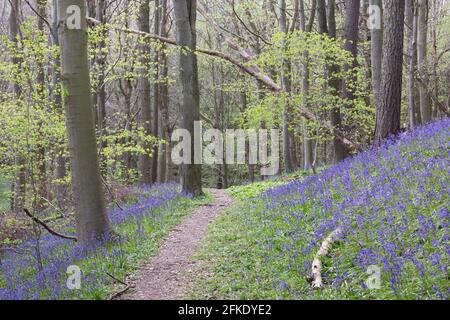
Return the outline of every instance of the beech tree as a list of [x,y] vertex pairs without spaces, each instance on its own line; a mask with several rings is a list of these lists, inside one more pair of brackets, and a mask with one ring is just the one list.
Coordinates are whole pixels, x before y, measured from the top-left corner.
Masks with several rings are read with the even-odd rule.
[[84,0],[62,0],[58,3],[59,35],[61,50],[61,76],[63,87],[63,99],[66,115],[66,121],[69,145],[72,185],[76,216],[78,240],[84,243],[109,235],[111,228],[107,214],[100,173],[93,114],[90,86],[90,79],[87,46],[87,23],[85,19],[86,13],[86,4]]
[[198,72],[197,57],[195,53],[197,40],[196,27],[197,0],[179,0],[173,2],[175,18],[177,44],[185,49],[179,53],[180,75],[180,82],[182,90],[182,104],[181,102],[182,112],[181,128],[185,129],[191,134],[191,163],[185,163],[181,165],[181,181],[182,191],[188,193],[196,195],[202,194],[202,177],[201,164],[194,164],[194,122],[200,120],[200,100],[198,77]]

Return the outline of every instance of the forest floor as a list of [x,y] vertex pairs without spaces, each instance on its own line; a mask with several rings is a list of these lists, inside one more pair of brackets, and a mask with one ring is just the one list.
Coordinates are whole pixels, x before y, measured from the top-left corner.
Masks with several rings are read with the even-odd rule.
[[123,299],[140,300],[170,300],[182,298],[185,293],[188,281],[187,274],[194,269],[196,261],[190,258],[196,251],[204,238],[209,224],[233,202],[232,198],[228,196],[225,190],[209,189],[208,192],[214,197],[214,201],[210,204],[200,206],[180,224],[172,230],[161,248],[160,252],[138,271],[137,276],[131,281],[135,283],[132,290],[121,298]]

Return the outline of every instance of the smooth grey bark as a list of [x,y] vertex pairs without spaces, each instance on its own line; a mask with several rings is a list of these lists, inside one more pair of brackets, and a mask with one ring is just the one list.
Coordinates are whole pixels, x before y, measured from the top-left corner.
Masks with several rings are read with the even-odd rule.
[[384,19],[385,23],[383,36],[384,40],[382,70],[382,77],[380,87],[381,93],[377,105],[377,112],[375,136],[375,142],[379,144],[384,139],[391,135],[400,133],[400,117],[401,105],[403,56],[404,24],[405,0],[385,0],[385,6]]
[[419,77],[423,80],[419,86],[420,108],[422,124],[426,124],[432,120],[432,113],[429,95],[428,94],[428,84],[429,80],[427,62],[428,64],[427,58],[428,22],[428,0],[418,0],[418,22],[417,49],[418,69]]
[[417,124],[416,106],[415,95],[415,79],[417,64],[417,31],[418,15],[417,4],[415,0],[406,0],[405,15],[406,15],[405,19],[408,27],[407,37],[408,41],[408,52],[409,56],[408,71],[408,108],[410,128],[414,128]]
[[[148,73],[150,62],[151,62],[149,56],[150,48],[149,39],[142,39],[143,43],[140,46],[141,55],[138,62],[141,64],[141,69],[137,84],[137,104],[140,111],[140,122],[146,134],[148,135],[152,134],[151,107],[151,96],[150,91],[151,91]],[[140,175],[140,183],[145,184],[152,184],[152,179],[151,175],[152,171],[152,157],[146,153],[140,155],[138,164]],[[150,17],[149,0],[144,0],[140,2],[138,23],[138,30],[149,33],[150,31]],[[151,146],[144,146],[145,149],[150,149]]]
[[[99,136],[102,137],[106,135],[106,95],[105,80],[107,64],[107,55],[105,52],[106,45],[105,40],[107,33],[103,26],[106,24],[106,13],[107,1],[103,0],[96,0],[96,18],[100,23],[98,27],[102,28],[100,34],[100,39],[97,45],[98,52],[96,58],[98,69],[96,94],[95,95],[96,103],[97,121]],[[105,173],[106,171],[106,161],[101,161],[101,171]],[[103,141],[101,145],[102,150],[108,145]]]
[[201,164],[194,164],[194,121],[200,121],[200,109],[197,57],[195,53],[196,45],[196,14],[197,0],[179,0],[173,2],[175,18],[177,45],[187,48],[179,54],[180,76],[180,80],[182,91],[182,114],[181,127],[191,133],[191,154],[192,164],[181,164],[181,181],[182,191],[196,196],[202,194],[202,171]]
[[[54,60],[54,67],[52,69],[52,99],[54,106],[58,113],[63,114],[62,98],[61,93],[61,82],[60,84],[61,76],[60,71],[58,67],[56,67],[60,65],[60,61],[59,57]],[[57,0],[52,0],[52,28],[51,32],[52,44],[54,46],[59,47],[58,27],[58,23]],[[64,152],[64,148],[59,146],[56,162],[56,179],[62,181],[66,175],[66,158],[63,156]],[[56,186],[56,198],[58,206],[61,210],[64,206],[64,198],[65,188],[61,183]],[[64,143],[61,141],[61,146]]]
[[[290,116],[289,116],[291,112],[289,104],[289,94],[291,91],[291,83],[290,79],[291,67],[290,62],[285,59],[282,60],[281,82],[283,90],[287,93],[287,98],[282,108],[282,131],[283,149],[284,169],[287,174],[294,171],[291,142],[293,140],[292,135],[289,129],[290,120]],[[280,12],[279,17],[280,30],[284,35],[285,37],[283,41],[285,50],[287,50],[287,43],[286,38],[288,34],[288,30],[286,10],[286,0],[279,0],[279,8]]]
[[377,6],[380,10],[381,15],[380,28],[371,28],[371,62],[372,80],[372,84],[375,104],[379,97],[381,78],[382,55],[383,45],[383,18],[382,20],[383,13],[383,9],[382,0],[370,0],[370,6]]
[[[86,4],[84,0],[62,0],[58,2],[59,32],[59,37],[61,45],[61,76],[63,87],[63,98],[66,115],[66,121],[69,145],[73,196],[74,196],[76,220],[77,224],[77,237],[80,243],[87,243],[108,236],[112,232],[106,210],[105,200],[101,181],[92,108],[88,55],[87,25],[85,17],[86,13]],[[81,29],[69,24],[69,17],[79,21]],[[72,11],[76,7],[80,8],[80,12]]]
[[[159,137],[159,127],[160,117],[159,112],[161,102],[160,91],[160,78],[159,80],[160,72],[160,53],[158,47],[154,51],[153,63],[155,70],[155,80],[153,84],[153,134],[155,137]],[[155,4],[154,21],[154,34],[160,35],[161,25],[160,27],[161,19],[161,15],[160,0],[154,0]],[[152,183],[157,182],[158,168],[158,162],[159,154],[158,156],[159,147],[160,146],[156,145],[153,150],[152,165],[152,175],[151,173]]]
[[[166,44],[162,44],[161,51],[160,62],[161,70],[161,78],[162,80],[159,86],[160,90],[160,124],[159,129],[161,138],[168,142],[169,138],[168,130],[169,122],[169,96],[167,80],[168,78],[168,57],[165,52]],[[159,146],[158,159],[158,167],[157,182],[167,182],[167,159],[170,159],[169,148],[168,144],[162,144]],[[167,37],[167,24],[168,20],[167,5],[167,0],[162,0],[161,5],[161,27],[160,25],[161,36]]]
[[[313,141],[308,137],[307,122],[303,120],[303,150],[304,170],[309,170],[313,168]],[[314,20],[316,9],[316,0],[313,0],[311,11],[311,15],[307,25],[306,20],[305,11],[304,0],[300,0],[299,7],[300,25],[300,29],[304,32],[311,32]],[[310,72],[308,62],[309,58],[307,50],[303,55],[303,61],[302,70],[303,76],[302,87],[302,91],[306,101],[308,100],[310,85],[309,79],[310,77]]]

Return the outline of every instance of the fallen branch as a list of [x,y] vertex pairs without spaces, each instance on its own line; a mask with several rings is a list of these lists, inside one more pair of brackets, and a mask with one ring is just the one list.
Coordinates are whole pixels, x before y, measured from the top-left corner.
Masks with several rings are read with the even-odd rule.
[[51,234],[58,237],[75,241],[77,241],[77,238],[73,236],[70,236],[59,233],[60,232],[55,231],[44,222],[39,219],[30,213],[28,209],[24,208],[23,210],[27,216],[28,216],[36,223],[40,225],[45,229]]
[[123,289],[119,291],[114,293],[108,297],[108,300],[113,300],[121,296],[130,289],[133,287],[130,285],[129,285]]
[[309,279],[311,281],[313,289],[319,289],[323,288],[323,281],[321,272],[322,268],[321,258],[328,255],[332,245],[343,232],[341,228],[336,228],[333,232],[329,234],[327,238],[323,241],[319,250],[316,254],[312,263],[312,270]]
[[122,295],[131,288],[134,286],[129,284],[119,279],[111,274],[107,272],[105,272],[106,274],[114,280],[121,284],[126,286],[125,288],[119,291],[114,293],[109,296],[108,300],[114,300],[114,299],[119,297]]
[[[264,74],[256,64],[246,64],[254,58],[249,52],[238,45],[223,33],[220,33],[226,37],[224,37],[225,41],[230,49],[238,53],[244,61],[243,63],[230,55],[219,51],[197,48],[196,52],[202,53],[211,56],[216,57],[229,62],[254,78],[269,90],[275,93],[284,93],[283,89],[272,79],[268,75]],[[347,151],[352,152],[357,150],[357,146],[351,141],[344,136],[344,135],[339,129],[335,128],[328,122],[320,123],[316,117],[312,112],[301,106],[296,106],[301,116],[305,118],[306,120],[318,123],[330,134],[340,141],[347,150]],[[138,35],[176,46],[178,46],[177,42],[174,40],[154,34],[136,30],[112,26],[110,24],[109,28],[118,31]],[[87,21],[94,26],[100,23],[99,21],[90,17],[86,17]],[[217,28],[210,18],[205,18],[211,23]],[[208,17],[201,8],[199,12],[203,14]]]

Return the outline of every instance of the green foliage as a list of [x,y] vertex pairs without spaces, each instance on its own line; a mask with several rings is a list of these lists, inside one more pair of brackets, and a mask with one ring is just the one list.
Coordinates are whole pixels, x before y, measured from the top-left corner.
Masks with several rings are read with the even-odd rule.
[[[249,126],[258,128],[263,121],[268,127],[280,127],[282,106],[287,105],[290,109],[291,118],[290,129],[295,133],[300,134],[302,125],[299,107],[309,109],[320,118],[328,118],[327,114],[335,108],[339,108],[342,117],[343,127],[347,129],[350,138],[360,143],[370,134],[374,124],[374,108],[366,103],[368,99],[370,90],[366,80],[366,70],[362,67],[351,67],[354,59],[349,52],[343,49],[343,42],[320,34],[295,31],[287,36],[282,33],[274,33],[272,40],[273,45],[267,48],[255,61],[263,70],[267,74],[275,74],[279,75],[286,72],[284,65],[287,60],[290,64],[290,73],[286,74],[293,84],[291,92],[280,94],[268,94],[261,100],[254,100],[245,115]],[[335,81],[340,84],[345,81],[355,98],[351,100],[343,98],[328,82]],[[331,137],[320,131],[320,123],[312,123],[308,122],[309,136],[317,138],[328,139]],[[306,67],[309,71],[309,90],[306,94],[302,89]],[[359,128],[354,128],[356,122]]]
[[[39,82],[39,73],[45,74],[45,70],[51,70],[57,67],[54,62],[58,55],[58,49],[49,45],[45,36],[33,26],[33,20],[25,20],[21,26],[21,37],[16,44],[4,36],[0,36],[0,45],[6,57],[13,57],[19,62],[15,64],[8,60],[0,59],[0,80],[8,82],[20,88],[20,94],[16,96],[10,92],[0,92],[0,113],[2,117],[0,121],[0,173],[7,176],[12,176],[20,170],[28,169],[31,176],[36,180],[39,166],[55,158],[52,156],[61,152],[66,153],[66,137],[63,111],[55,106],[52,97],[60,92],[59,86],[53,87]],[[23,159],[22,164],[18,165],[17,159]]]
[[[104,146],[101,150],[101,158],[106,160],[109,177],[117,181],[128,183],[136,182],[138,175],[137,170],[129,165],[128,161],[132,158],[136,158],[141,155],[145,155],[152,156],[155,147],[168,142],[160,140],[151,135],[146,134],[145,129],[134,122],[130,122],[118,113],[113,116],[119,125],[119,129],[108,128],[106,135],[100,137],[100,145]],[[121,119],[127,123],[124,130],[120,128]]]

